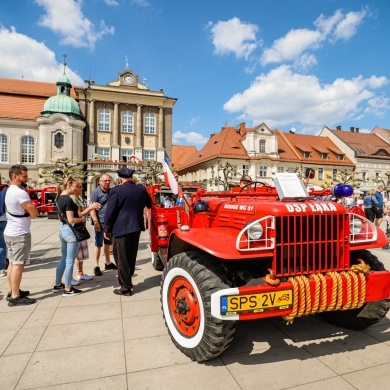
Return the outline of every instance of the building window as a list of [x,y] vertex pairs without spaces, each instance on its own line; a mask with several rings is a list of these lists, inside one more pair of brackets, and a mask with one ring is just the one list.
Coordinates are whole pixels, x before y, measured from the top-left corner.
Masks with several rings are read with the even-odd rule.
[[110,150],[111,149],[107,148],[98,147],[97,150],[97,155],[98,155],[100,159],[109,160],[110,154]]
[[267,177],[267,166],[260,166],[259,169],[259,176],[262,177]]
[[144,162],[145,161],[149,161],[147,160],[154,161],[155,159],[155,151],[148,150],[144,150],[143,155]]
[[8,161],[8,149],[7,136],[6,136],[2,134],[0,136],[0,162],[2,162],[4,163]]
[[64,137],[62,133],[56,133],[54,137],[54,143],[55,147],[59,149],[63,147],[64,145]]
[[320,157],[323,159],[327,159],[328,158],[328,154],[319,152]]
[[133,113],[129,111],[125,111],[122,115],[122,132],[129,133],[133,133]]
[[277,173],[284,173],[284,167],[278,167],[277,169]]
[[304,151],[302,151],[302,154],[304,158],[310,158],[310,152]]
[[99,110],[99,119],[98,130],[101,131],[110,131],[110,111],[107,109],[103,109]]
[[153,113],[148,113],[146,114],[145,115],[145,119],[144,134],[155,134],[155,114]]
[[365,183],[366,183],[367,179],[367,172],[362,172],[362,182]]
[[242,169],[243,173],[243,176],[245,176],[249,175],[249,165],[243,165]]
[[318,179],[320,180],[324,180],[324,169],[322,168],[318,168]]
[[130,158],[133,154],[133,150],[131,149],[121,149],[121,153],[122,159],[123,161],[128,162],[130,161]]
[[332,178],[333,180],[337,180],[337,174],[338,170],[337,169],[333,169],[332,172]]
[[378,172],[376,172],[375,175],[376,180],[380,179],[379,178],[380,173]]
[[265,149],[266,140],[260,140],[259,143],[259,152],[263,154],[266,153],[266,147]]
[[337,159],[340,160],[344,160],[344,156],[340,154],[337,154]]
[[21,163],[34,163],[35,161],[35,142],[33,137],[31,136],[23,136],[21,140]]

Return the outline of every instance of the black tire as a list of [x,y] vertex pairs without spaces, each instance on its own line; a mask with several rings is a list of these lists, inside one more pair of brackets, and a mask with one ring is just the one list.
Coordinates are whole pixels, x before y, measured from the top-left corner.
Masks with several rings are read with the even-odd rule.
[[166,325],[172,340],[176,347],[193,360],[199,362],[215,358],[225,351],[231,343],[235,329],[235,321],[223,321],[211,316],[211,295],[215,292],[229,287],[223,281],[223,275],[217,262],[210,256],[194,252],[185,252],[171,257],[164,270],[161,283],[161,304]]
[[380,261],[379,260],[377,256],[373,255],[370,251],[366,250],[360,250],[356,251],[351,251],[351,264],[359,264],[358,260],[360,259],[364,261],[366,264],[370,266],[370,270],[373,271],[381,271],[385,270],[384,264]]
[[328,322],[348,329],[360,330],[373,325],[381,321],[387,314],[390,308],[390,299],[384,299],[386,300],[381,300],[364,304],[361,308],[357,309],[342,311],[324,312],[320,314],[323,319]]
[[164,264],[161,259],[158,253],[157,252],[153,252],[152,257],[152,265],[154,269],[158,271],[162,271],[164,268]]

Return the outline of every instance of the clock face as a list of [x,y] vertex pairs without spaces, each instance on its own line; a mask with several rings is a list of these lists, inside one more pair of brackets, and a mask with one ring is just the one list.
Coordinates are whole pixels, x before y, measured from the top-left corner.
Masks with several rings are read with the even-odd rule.
[[127,84],[131,84],[133,81],[133,77],[131,75],[128,75],[124,76],[124,82]]

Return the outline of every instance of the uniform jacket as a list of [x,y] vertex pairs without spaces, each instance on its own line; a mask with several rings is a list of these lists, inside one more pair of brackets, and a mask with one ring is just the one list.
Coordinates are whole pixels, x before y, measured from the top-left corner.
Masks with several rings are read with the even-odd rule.
[[144,221],[144,207],[151,208],[151,199],[145,188],[132,182],[125,182],[124,184],[111,188],[107,202],[106,213],[104,219],[104,232],[111,233],[115,237],[120,237],[133,232],[145,230]]

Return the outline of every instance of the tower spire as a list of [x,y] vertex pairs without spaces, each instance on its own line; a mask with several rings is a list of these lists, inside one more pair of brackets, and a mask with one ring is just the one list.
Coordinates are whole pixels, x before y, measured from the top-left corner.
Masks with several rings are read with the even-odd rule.
[[63,73],[66,74],[66,64],[67,66],[66,62],[67,54],[65,54],[63,55],[64,59],[63,63],[64,69]]

